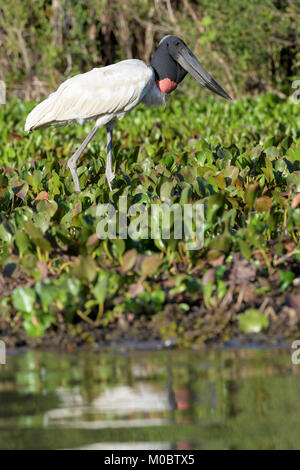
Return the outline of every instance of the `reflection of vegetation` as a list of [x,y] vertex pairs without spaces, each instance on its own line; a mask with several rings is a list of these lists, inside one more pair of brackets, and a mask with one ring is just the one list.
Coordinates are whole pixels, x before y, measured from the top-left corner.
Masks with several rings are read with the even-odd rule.
[[[291,376],[290,357],[282,351],[243,351],[220,351],[203,354],[188,352],[165,352],[130,354],[123,356],[101,353],[97,356],[86,354],[59,357],[55,354],[30,354],[9,359],[0,384],[1,405],[5,393],[6,413],[0,405],[0,448],[53,448],[76,447],[95,442],[159,442],[174,443],[187,442],[191,448],[259,448],[263,449],[298,448],[300,436],[298,423],[300,418],[299,387],[299,371],[294,369],[295,374]],[[124,385],[134,387],[138,384],[149,384],[154,392],[159,391],[169,397],[170,407],[162,412],[140,411],[137,415],[133,412],[127,417],[128,423],[116,429],[109,428],[110,423],[119,420],[117,404],[115,412],[97,408],[97,399],[110,389]],[[49,414],[46,419],[46,406],[48,412],[53,408],[62,409],[62,421],[51,420]],[[70,429],[83,420],[86,426],[102,423],[98,430]],[[130,427],[130,421],[137,418],[146,420],[143,427]],[[160,426],[151,426],[151,419],[160,417],[165,420]],[[64,418],[66,408],[70,409],[71,421]],[[51,428],[60,423],[69,429]],[[50,428],[40,429],[42,423]]]
[[45,412],[51,407],[56,407],[59,402],[58,398],[56,397],[54,393],[45,395],[37,394],[24,394],[20,395],[17,391],[13,391],[1,392],[0,390],[0,417],[5,419],[10,418],[15,418],[17,417],[34,415]]

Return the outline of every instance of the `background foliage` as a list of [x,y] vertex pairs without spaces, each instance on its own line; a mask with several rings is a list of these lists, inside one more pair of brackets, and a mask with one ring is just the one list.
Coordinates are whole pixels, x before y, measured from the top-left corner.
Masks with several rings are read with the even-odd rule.
[[296,75],[300,59],[300,41],[299,37],[300,21],[300,3],[295,0],[239,0],[214,0],[150,0],[18,0],[12,1],[0,0],[0,79],[6,81],[9,95],[17,93],[20,97],[31,98],[41,97],[55,88],[62,80],[71,75],[127,58],[140,58],[149,62],[154,48],[163,35],[173,33],[184,38],[201,59],[204,64],[236,99],[245,93],[272,90],[281,96],[291,93],[291,82]]

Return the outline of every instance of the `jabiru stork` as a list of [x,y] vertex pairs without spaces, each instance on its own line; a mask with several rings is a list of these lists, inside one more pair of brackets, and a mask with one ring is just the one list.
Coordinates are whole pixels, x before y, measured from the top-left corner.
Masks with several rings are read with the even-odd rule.
[[201,85],[224,98],[230,100],[231,98],[203,67],[182,39],[172,35],[167,35],[161,40],[149,66],[144,61],[132,59],[123,61],[101,68],[95,68],[86,73],[77,75],[63,82],[56,91],[33,109],[26,119],[25,131],[30,131],[52,125],[60,126],[75,122],[82,124],[88,121],[95,121],[95,125],[78,149],[67,162],[72,175],[76,192],[80,192],[80,186],[77,171],[77,162],[80,156],[99,128],[104,125],[107,131],[107,144],[106,177],[110,190],[114,175],[112,164],[112,134],[115,121],[121,119],[141,102],[147,105],[156,105],[165,104],[170,93],[176,89],[178,85],[189,72]]

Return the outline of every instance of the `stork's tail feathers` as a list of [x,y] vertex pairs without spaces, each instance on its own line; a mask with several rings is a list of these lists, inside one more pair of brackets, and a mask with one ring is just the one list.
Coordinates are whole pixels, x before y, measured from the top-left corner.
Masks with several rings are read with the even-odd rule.
[[36,106],[30,113],[27,117],[25,125],[25,131],[31,131],[51,124],[55,118],[51,112],[49,112],[50,106],[54,98],[54,92],[49,97]]

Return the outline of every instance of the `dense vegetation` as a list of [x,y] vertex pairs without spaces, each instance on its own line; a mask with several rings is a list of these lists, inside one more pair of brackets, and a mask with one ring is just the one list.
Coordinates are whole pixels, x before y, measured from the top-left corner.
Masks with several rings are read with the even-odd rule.
[[[88,334],[107,330],[125,333],[133,323],[139,335],[176,339],[184,343],[231,337],[238,331],[251,332],[267,330],[272,334],[291,335],[299,329],[298,311],[300,300],[296,292],[299,286],[299,162],[300,158],[299,105],[290,99],[299,64],[300,3],[293,0],[236,1],[182,0],[79,0],[17,0],[13,3],[0,0],[0,79],[6,83],[8,103],[0,108],[0,270],[0,332],[2,336],[42,335],[47,331],[73,331],[84,341],[93,340]],[[164,34],[176,34],[186,40],[205,66],[236,101],[228,103],[210,96],[188,77],[178,89],[164,110],[138,108],[117,125],[114,135],[116,175],[111,193],[105,181],[105,132],[101,130],[80,161],[80,181],[84,192],[74,195],[72,179],[65,162],[90,129],[89,125],[39,131],[29,135],[23,132],[26,115],[34,106],[33,101],[46,95],[68,76],[123,59],[134,57],[150,61],[154,48]],[[174,226],[169,241],[163,238],[162,219],[156,218],[157,239],[144,239],[142,232],[137,239],[99,240],[97,229],[100,218],[97,208],[100,203],[112,203],[119,214],[119,196],[127,196],[127,205],[142,204],[149,210],[154,204],[175,203],[181,205],[198,202],[205,204],[204,247],[188,251],[185,241],[174,239]]]
[[[105,131],[101,130],[81,159],[79,171],[82,194],[74,194],[72,178],[66,164],[68,158],[90,128],[89,124],[58,129],[49,128],[28,135],[23,132],[25,117],[35,104],[14,100],[0,108],[1,145],[0,150],[0,269],[0,316],[2,337],[25,330],[29,335],[40,335],[46,331],[70,327],[85,341],[90,339],[84,329],[91,324],[92,330],[102,331],[104,327],[123,331],[136,321],[140,321],[144,331],[145,322],[150,322],[155,337],[176,338],[184,344],[196,340],[201,343],[216,337],[226,339],[239,330],[253,332],[268,328],[271,333],[292,334],[299,331],[298,308],[299,265],[300,187],[300,130],[299,105],[270,94],[229,103],[208,95],[204,101],[178,93],[170,98],[166,109],[138,107],[116,126],[114,155],[117,174],[111,193],[105,181]],[[95,231],[100,218],[96,215],[97,204],[111,202],[118,209],[119,196],[128,196],[128,206],[138,202],[148,207],[169,200],[181,205],[198,201],[205,204],[205,245],[199,250],[187,250],[184,240],[163,240],[161,222],[157,220],[160,237],[155,239],[100,240]]]
[[136,57],[149,62],[154,48],[163,35],[174,33],[185,39],[203,62],[235,99],[246,93],[273,91],[282,97],[291,94],[291,83],[297,78],[300,56],[300,3],[295,0],[250,0],[246,1],[220,0],[157,0],[16,0],[12,2],[0,0],[0,78],[6,82],[9,97],[15,94],[23,98],[39,98],[55,88],[66,77],[102,65],[106,65],[121,59]]

